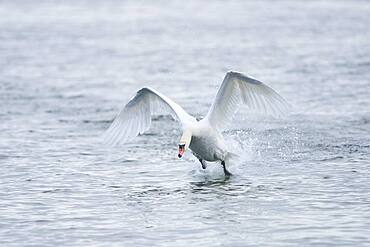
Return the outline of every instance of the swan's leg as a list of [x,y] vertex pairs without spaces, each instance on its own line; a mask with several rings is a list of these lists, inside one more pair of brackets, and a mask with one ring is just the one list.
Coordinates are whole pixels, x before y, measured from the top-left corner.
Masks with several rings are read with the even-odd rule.
[[221,161],[221,165],[222,164],[225,176],[231,176],[232,175],[226,168],[225,161]]
[[199,160],[201,164],[203,169],[206,169],[207,165],[205,161],[203,159],[199,159]]

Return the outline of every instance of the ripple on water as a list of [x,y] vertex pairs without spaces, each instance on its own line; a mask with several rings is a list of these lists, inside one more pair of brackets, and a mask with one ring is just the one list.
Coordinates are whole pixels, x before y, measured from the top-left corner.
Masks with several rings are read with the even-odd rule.
[[[370,94],[368,55],[370,48],[368,26],[370,15],[366,1],[332,1],[318,2],[290,1],[235,1],[231,3],[203,1],[137,2],[138,1],[84,1],[82,2],[2,1],[0,24],[0,167],[0,242],[2,246],[254,246],[347,246],[366,246],[370,241],[370,187],[369,106]],[[180,161],[177,157],[177,145],[180,135],[178,123],[168,116],[161,113],[153,118],[151,129],[126,145],[118,147],[105,147],[100,137],[122,107],[141,86],[148,85],[170,97],[199,119],[206,114],[226,71],[230,69],[244,71],[264,81],[284,96],[293,106],[292,114],[280,120],[249,114],[244,108],[225,135],[230,149],[239,156],[229,164],[233,176],[225,178],[220,164],[209,164],[207,170],[201,169],[199,162],[188,153]]]

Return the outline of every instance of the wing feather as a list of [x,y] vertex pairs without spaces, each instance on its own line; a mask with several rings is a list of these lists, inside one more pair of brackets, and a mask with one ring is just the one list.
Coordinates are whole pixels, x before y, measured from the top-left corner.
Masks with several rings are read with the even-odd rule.
[[112,145],[122,144],[133,139],[139,134],[143,133],[150,128],[152,115],[156,113],[165,111],[166,113],[171,115],[177,121],[181,122],[182,127],[196,120],[186,112],[183,108],[167,97],[155,90],[147,87],[146,87],[139,90],[136,94],[126,105],[120,112],[103,136],[105,143]]
[[238,72],[229,71],[226,75],[224,79],[213,103],[206,117],[211,125],[220,131],[225,130],[228,124],[229,124],[242,103],[247,106],[250,110],[277,117],[281,116],[289,110],[290,106],[279,94],[262,82]]

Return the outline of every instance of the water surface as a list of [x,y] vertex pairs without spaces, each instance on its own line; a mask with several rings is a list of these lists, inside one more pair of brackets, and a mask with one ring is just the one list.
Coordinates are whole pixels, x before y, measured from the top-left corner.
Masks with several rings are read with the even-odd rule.
[[[17,1],[0,2],[0,242],[2,246],[243,246],[368,246],[370,242],[370,131],[370,4],[366,1],[231,1],[123,1]],[[114,148],[104,147],[98,139],[119,110],[140,87],[148,85],[169,96],[198,118],[205,115],[227,70],[237,70],[249,73],[273,87],[295,107],[292,114],[283,119],[262,118],[242,111],[226,136],[230,144],[242,157],[229,168],[235,174],[229,179],[223,178],[221,166],[215,164],[203,172],[199,163],[189,154],[182,160],[177,159],[178,124],[166,116],[157,116],[150,131],[129,144]]]

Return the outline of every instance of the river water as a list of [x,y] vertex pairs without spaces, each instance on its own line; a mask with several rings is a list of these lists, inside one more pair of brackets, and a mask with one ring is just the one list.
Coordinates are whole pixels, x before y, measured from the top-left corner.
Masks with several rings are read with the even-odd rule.
[[[370,5],[368,1],[80,1],[16,1],[0,1],[0,246],[370,246]],[[285,97],[294,108],[284,119],[274,119],[240,111],[230,130],[225,133],[231,149],[240,154],[240,159],[229,166],[233,176],[225,180],[220,164],[211,164],[205,172],[189,152],[181,161],[177,157],[177,143],[181,135],[176,122],[166,115],[155,116],[150,131],[121,147],[105,147],[100,140],[101,135],[118,112],[139,88],[148,85],[167,95],[197,117],[205,115],[227,70],[243,71],[265,82]]]

